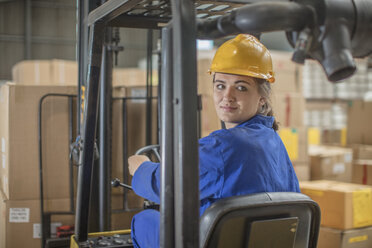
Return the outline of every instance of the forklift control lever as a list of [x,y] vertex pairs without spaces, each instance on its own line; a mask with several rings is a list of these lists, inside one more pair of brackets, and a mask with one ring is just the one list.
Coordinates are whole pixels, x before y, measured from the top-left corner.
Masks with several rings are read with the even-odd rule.
[[121,181],[117,178],[116,178],[111,181],[111,185],[114,187],[116,187],[120,186],[127,189],[133,190],[131,186],[120,182]]

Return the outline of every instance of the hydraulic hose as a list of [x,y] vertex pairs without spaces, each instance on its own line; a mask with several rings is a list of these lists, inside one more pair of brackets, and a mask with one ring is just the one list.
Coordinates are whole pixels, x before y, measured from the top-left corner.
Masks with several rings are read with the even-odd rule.
[[265,2],[263,3],[250,4],[235,10],[230,13],[214,19],[201,20],[197,24],[197,35],[199,39],[215,39],[230,35],[233,35],[241,33],[249,33],[254,34],[262,32],[299,30],[303,29],[309,22],[309,20],[313,20],[313,13],[309,7],[305,5],[292,2]]

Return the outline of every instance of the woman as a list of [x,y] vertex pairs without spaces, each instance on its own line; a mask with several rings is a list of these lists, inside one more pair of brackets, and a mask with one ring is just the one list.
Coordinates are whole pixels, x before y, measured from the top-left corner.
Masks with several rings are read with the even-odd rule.
[[[225,123],[226,129],[218,130],[199,140],[200,202],[200,216],[214,202],[220,199],[232,196],[263,192],[299,192],[298,181],[284,145],[276,132],[278,126],[273,116],[270,99],[271,83],[275,82],[272,66],[271,56],[265,47],[253,36],[242,34],[226,42],[218,49],[212,62],[214,103],[218,117]],[[146,156],[133,156],[128,159],[130,172],[133,176],[132,185],[135,192],[146,199],[159,203],[160,173],[159,164],[151,162]],[[159,212],[152,210],[146,210],[135,216],[132,221],[132,237],[136,247],[159,247]]]

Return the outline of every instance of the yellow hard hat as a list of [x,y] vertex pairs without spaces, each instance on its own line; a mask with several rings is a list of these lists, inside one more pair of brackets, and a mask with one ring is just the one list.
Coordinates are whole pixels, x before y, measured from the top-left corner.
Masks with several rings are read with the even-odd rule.
[[220,46],[216,52],[211,65],[210,72],[216,72],[254,77],[264,79],[272,83],[275,81],[271,56],[266,47],[261,43],[254,36],[246,34],[239,34],[233,39],[227,41]]

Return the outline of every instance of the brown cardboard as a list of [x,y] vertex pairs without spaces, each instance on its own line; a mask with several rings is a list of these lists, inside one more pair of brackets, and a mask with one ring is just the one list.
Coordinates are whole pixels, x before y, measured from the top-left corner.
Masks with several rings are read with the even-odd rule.
[[372,227],[361,228],[342,231],[343,230],[333,229],[334,228],[321,227],[320,230],[318,242],[318,248],[368,248],[372,247]]
[[348,116],[347,121],[347,144],[367,144],[372,145],[372,134],[371,130],[372,122],[372,102],[365,102],[360,100],[356,100],[350,102],[348,109],[347,116]]
[[302,94],[303,85],[302,80],[302,67],[291,61],[292,53],[288,52],[278,51],[270,51],[272,58],[273,65],[273,69],[275,74],[275,82],[272,86],[273,92],[278,93],[298,93]]
[[129,212],[113,213],[111,216],[111,229],[114,230],[123,230],[130,229],[131,227],[131,221],[134,215],[138,213],[140,211],[132,211],[134,212]]
[[12,69],[12,79],[15,83],[19,84],[32,85],[68,85],[77,86],[78,76],[78,67],[76,61],[62,60],[52,59],[54,60],[28,60],[22,61],[14,65]]
[[[19,85],[8,83],[0,87],[0,113],[2,117],[0,124],[1,156],[0,176],[1,178],[1,188],[8,200],[26,200],[39,199],[39,165],[38,132],[38,121],[39,101],[42,96],[49,93],[61,93],[76,94],[77,87],[71,86],[51,86]],[[44,184],[44,195],[45,199],[69,198],[69,155],[68,102],[67,98],[55,97],[46,97],[42,106],[42,135],[43,155],[42,159]]]
[[356,160],[360,159],[363,160],[372,160],[372,145],[364,145],[358,144],[355,144],[351,145],[351,147],[353,150],[353,158]]
[[78,65],[75,61],[63,60],[54,59],[49,63],[51,63],[52,77],[51,81],[56,85],[70,85],[77,86],[78,84]]
[[212,59],[214,57],[205,57],[203,58],[199,58],[197,62],[197,70],[198,90],[198,94],[207,95],[213,95],[213,77],[211,73],[209,73],[210,65],[211,67]]
[[322,180],[314,181],[300,182],[300,188],[302,193],[307,195],[319,204],[321,211],[321,226],[330,227],[342,230],[370,226],[372,225],[372,187],[364,185]]
[[52,72],[50,68],[50,60],[26,60],[17,63],[13,66],[12,71],[12,78],[13,82],[20,84],[35,84],[37,85],[50,84],[52,75],[51,74]]
[[144,205],[144,199],[135,194],[133,190],[128,190],[126,191],[126,195],[124,195],[124,189],[122,189],[120,194],[113,194],[111,197],[111,209],[115,212],[119,211],[124,209],[133,211],[137,210],[138,211],[143,209]]
[[[0,209],[1,213],[0,224],[0,248],[15,248],[24,247],[37,248],[41,247],[40,230],[40,200],[23,200],[19,201],[7,200],[0,196]],[[45,201],[44,206],[45,211],[64,211],[62,212],[70,211],[70,199],[57,199],[55,200],[49,200]],[[58,223],[64,225],[74,225],[74,215],[52,215],[51,223]]]
[[372,160],[355,160],[353,161],[352,174],[352,182],[355,183],[367,185],[372,185]]
[[200,114],[201,118],[201,137],[203,137],[207,136],[214,131],[221,129],[221,122],[217,115],[214,105],[213,95],[203,94],[205,95],[201,95],[202,101],[202,109]]
[[327,144],[331,145],[346,146],[346,129],[324,129],[322,132],[322,144],[328,145]]
[[272,103],[274,114],[281,127],[303,127],[304,125],[303,121],[304,117],[305,104],[305,100],[304,96],[300,93],[274,93],[272,96]]
[[[142,86],[146,85],[146,78],[147,80],[146,70],[138,68],[114,68],[113,71],[113,76],[112,83],[114,87],[121,86]],[[154,86],[158,85],[158,72],[155,70],[153,70],[152,75],[152,82]]]
[[336,147],[326,146],[309,146],[309,154],[311,170],[311,179],[314,180],[321,180],[319,179],[332,180],[346,182],[351,182],[352,172],[352,150],[349,148]]
[[294,162],[292,163],[297,177],[299,181],[306,181],[310,180],[310,167],[308,163],[306,162]]

